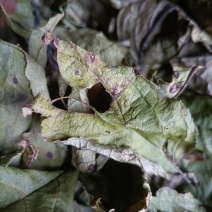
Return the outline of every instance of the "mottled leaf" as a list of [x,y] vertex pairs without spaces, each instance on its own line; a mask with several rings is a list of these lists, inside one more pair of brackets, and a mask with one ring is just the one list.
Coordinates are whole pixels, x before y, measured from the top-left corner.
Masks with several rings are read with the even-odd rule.
[[163,187],[157,191],[156,196],[151,198],[149,207],[148,207],[147,211],[152,212],[162,211],[165,212],[172,212],[176,211],[181,212],[186,211],[199,212],[203,212],[205,211],[201,206],[198,200],[195,199],[190,193],[180,194],[176,192],[176,191],[172,189],[167,187]]
[[63,78],[66,82],[77,89],[89,88],[100,81],[113,99],[109,110],[104,113],[89,114],[75,113],[70,113],[53,107],[48,100],[41,95],[37,98],[33,105],[33,109],[36,113],[40,113],[47,118],[42,122],[42,133],[48,141],[66,139],[70,137],[82,137],[100,144],[130,147],[141,156],[160,165],[166,170],[170,169],[175,170],[172,164],[167,157],[167,155],[171,156],[175,160],[179,160],[183,152],[192,148],[195,143],[195,128],[189,112],[180,102],[164,98],[156,86],[141,76],[136,75],[131,67],[123,67],[111,68],[106,66],[97,56],[78,47],[74,44],[56,40],[58,49],[57,55],[60,71]]
[[0,200],[0,208],[3,208],[12,203],[25,197],[40,188],[47,184],[61,174],[61,171],[50,172],[40,171],[31,170],[14,168],[10,167],[6,167],[0,166],[0,177],[1,175],[0,182],[1,197]]

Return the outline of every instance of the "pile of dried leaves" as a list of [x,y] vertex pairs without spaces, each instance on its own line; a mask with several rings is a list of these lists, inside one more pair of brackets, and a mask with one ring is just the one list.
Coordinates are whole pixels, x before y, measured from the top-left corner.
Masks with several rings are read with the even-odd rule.
[[191,1],[161,0],[76,0],[52,1],[38,0],[0,0],[0,118],[0,211],[72,211],[76,212],[105,211],[128,212],[147,211],[210,211],[212,194],[212,80],[212,2],[204,0]]

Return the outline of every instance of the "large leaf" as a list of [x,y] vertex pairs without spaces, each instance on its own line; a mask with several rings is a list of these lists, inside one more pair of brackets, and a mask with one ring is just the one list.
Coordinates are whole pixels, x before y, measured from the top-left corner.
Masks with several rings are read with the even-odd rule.
[[177,193],[176,191],[171,189],[167,187],[164,187],[157,191],[156,196],[157,197],[152,197],[150,203],[149,207],[147,211],[152,212],[162,211],[165,212],[172,212],[176,211],[180,212],[187,211],[198,212],[202,212],[206,211],[200,206],[200,204],[190,193],[182,194]]
[[61,174],[61,171],[49,172],[43,171],[39,171],[31,170],[6,167],[0,166],[0,188],[1,192],[0,201],[0,208],[3,208],[12,203],[25,197],[31,193],[45,185],[54,179]]
[[78,172],[73,170],[65,173],[61,175],[48,184],[37,190],[30,195],[21,200],[18,201],[10,205],[3,210],[4,211],[13,211],[18,209],[20,211],[26,211],[31,212],[42,211],[44,210],[48,212],[49,211],[62,211],[60,212],[72,211],[73,204],[72,203],[74,196],[75,188],[77,180],[78,174]]
[[0,58],[1,71],[0,76],[1,76],[0,85],[0,96],[1,100],[0,109],[0,119],[1,123],[0,130],[2,132],[0,138],[1,154],[6,154],[12,152],[20,148],[16,144],[20,139],[21,134],[28,129],[31,122],[31,117],[24,118],[22,115],[22,108],[32,100],[33,96],[35,96],[42,91],[45,96],[49,98],[46,79],[43,67],[42,67],[33,59],[25,52],[19,47],[5,42],[0,40],[0,49],[1,53]]
[[18,47],[9,44],[3,41],[0,41],[0,63],[1,69],[0,76],[0,97],[1,101],[0,106],[0,133],[1,131],[0,140],[0,154],[7,154],[8,152],[12,152],[18,149],[18,146],[14,144],[20,139],[20,135],[26,130],[27,130],[31,122],[31,117],[24,118],[22,115],[22,107],[29,103],[32,99],[29,82],[25,76],[25,69],[26,63],[25,58],[23,54]]
[[156,85],[148,81],[141,76],[136,75],[131,67],[120,67],[114,68],[106,67],[104,63],[100,60],[98,56],[88,52],[78,47],[74,44],[56,40],[58,50],[57,54],[60,71],[63,78],[66,82],[77,89],[89,88],[100,81],[113,99],[109,110],[104,113],[89,114],[75,113],[70,113],[53,107],[48,100],[41,95],[36,99],[33,105],[33,111],[47,117],[42,123],[42,131],[43,135],[48,141],[61,140],[71,137],[81,137],[104,145],[129,146],[136,152],[143,157],[162,166],[166,170],[170,169],[175,170],[166,155],[170,156],[175,160],[179,160],[183,152],[188,150],[194,146],[195,142],[195,127],[189,112],[180,102],[163,97]]

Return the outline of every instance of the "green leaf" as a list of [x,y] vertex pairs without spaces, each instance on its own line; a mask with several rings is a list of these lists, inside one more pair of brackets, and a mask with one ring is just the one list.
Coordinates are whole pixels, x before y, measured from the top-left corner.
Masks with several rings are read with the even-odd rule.
[[[40,125],[41,121],[39,117],[38,117],[33,120],[33,121],[29,132],[24,133],[23,136],[24,140],[29,144],[25,147],[25,149],[22,155],[22,162],[24,167],[29,167],[33,169],[43,170],[56,169],[61,168],[67,156],[67,146],[66,146],[62,144],[58,144],[46,142],[44,140],[40,133]],[[33,154],[35,154],[36,158],[32,161],[31,162]],[[30,166],[28,166],[28,162],[30,162]]]
[[73,205],[73,201],[75,190],[78,175],[78,171],[70,171],[61,175],[48,184],[23,199],[16,202],[10,205],[3,210],[4,211],[13,211],[17,209],[17,208],[22,211],[26,211],[33,212],[45,210],[46,211],[62,211],[60,212],[72,211]]
[[29,80],[30,84],[30,88],[34,97],[39,93],[41,92],[48,98],[49,98],[49,94],[47,86],[47,79],[46,79],[44,67],[41,66],[37,61],[30,57],[27,53],[22,50],[25,55],[25,57],[27,64],[25,70],[25,75],[28,80]]
[[18,167],[20,165],[21,159],[22,154],[24,150],[23,150],[13,153],[7,155],[1,156],[0,161],[0,165],[2,165],[8,167],[10,165],[14,167]]
[[54,179],[61,174],[61,171],[50,172],[42,171],[38,171],[25,169],[21,169],[9,167],[6,167],[0,166],[0,177],[1,175],[0,182],[1,197],[0,200],[0,208],[3,208],[12,203],[25,197],[48,183]]
[[113,99],[109,110],[104,113],[89,114],[75,113],[70,113],[53,107],[48,100],[41,95],[36,99],[33,105],[33,110],[37,113],[39,113],[46,117],[42,123],[42,135],[49,141],[60,140],[64,140],[70,137],[80,137],[105,145],[114,145],[118,147],[130,147],[141,156],[161,166],[166,170],[170,169],[175,170],[172,164],[166,156],[170,156],[175,160],[179,160],[184,152],[189,150],[194,147],[195,141],[195,127],[189,112],[181,102],[165,98],[163,96],[158,89],[158,87],[141,76],[136,75],[131,67],[122,67],[112,68],[108,67],[100,60],[98,56],[84,50],[71,43],[67,43],[63,41],[57,41],[58,50],[57,54],[60,71],[63,78],[68,84],[77,89],[91,88],[95,84],[101,82]]
[[172,189],[167,187],[163,187],[157,191],[156,196],[151,198],[149,207],[148,207],[147,211],[152,212],[162,211],[165,212],[172,212],[176,211],[181,212],[187,211],[198,212],[203,212],[205,211],[200,205],[199,201],[194,198],[190,193],[180,194],[176,192],[176,191]]
[[44,34],[49,31],[53,31],[55,27],[58,23],[63,17],[63,14],[58,14],[49,20],[47,24],[43,27],[32,31],[29,42],[29,54],[43,67],[45,67],[47,60],[47,45],[43,42],[42,37],[45,36]]
[[21,148],[15,144],[20,140],[20,135],[29,128],[31,121],[31,117],[24,118],[22,115],[22,107],[29,103],[32,99],[31,90],[30,92],[29,83],[25,76],[25,69],[26,63],[25,58],[23,54],[18,47],[9,44],[5,42],[0,40],[0,64],[1,68],[0,79],[0,130],[0,154],[7,154],[16,151]]
[[190,110],[193,118],[198,129],[198,134],[196,148],[201,151],[205,153],[208,158],[212,159],[212,145],[211,141],[212,135],[212,121],[211,123],[212,117],[212,101],[211,97],[207,96],[199,95],[195,93],[191,94],[185,94],[182,98],[182,100],[185,104]]
[[127,51],[128,50],[124,47],[114,42],[110,41],[106,38],[103,33],[92,30],[87,30],[84,29],[80,30],[76,30],[71,32],[69,38],[70,36],[71,41],[82,48],[90,52],[92,52],[100,56],[101,59],[109,66],[117,66],[121,64],[124,57]]
[[190,172],[194,173],[197,178],[197,189],[199,190],[195,190],[193,186],[191,186],[187,185],[185,189],[187,193],[188,191],[191,192],[195,195],[197,195],[197,198],[201,200],[201,202],[205,204],[206,205],[210,205],[208,206],[212,207],[211,199],[212,195],[212,186],[211,188],[212,181],[212,177],[211,179],[212,173],[212,160],[208,160],[208,159],[200,161],[191,161],[183,159],[182,164],[183,168],[189,172]]

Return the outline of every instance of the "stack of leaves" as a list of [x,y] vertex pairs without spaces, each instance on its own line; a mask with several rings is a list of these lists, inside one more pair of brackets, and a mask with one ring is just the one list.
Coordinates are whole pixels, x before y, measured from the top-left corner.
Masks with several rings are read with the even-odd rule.
[[[142,211],[204,211],[212,207],[210,200],[212,193],[211,183],[212,164],[211,87],[210,83],[211,29],[209,13],[212,9],[210,5],[204,10],[205,1],[180,3],[166,0],[158,1],[109,0],[87,1],[39,1],[15,0],[10,5],[5,1],[1,0],[0,15],[0,66],[0,174],[0,211],[88,211],[127,211],[131,212]],[[197,7],[206,12],[197,16]],[[6,31],[11,36],[5,36]],[[54,15],[60,10],[61,14]]]

